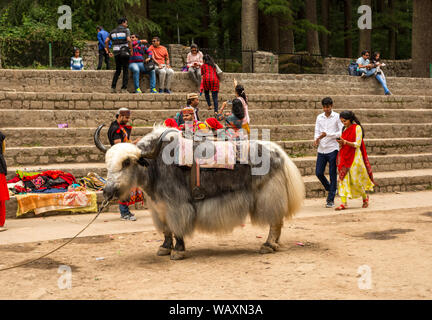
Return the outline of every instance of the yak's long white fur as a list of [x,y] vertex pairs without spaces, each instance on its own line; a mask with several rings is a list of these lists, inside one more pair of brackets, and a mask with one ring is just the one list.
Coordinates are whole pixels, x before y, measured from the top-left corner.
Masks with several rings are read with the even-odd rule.
[[106,154],[105,161],[108,171],[109,172],[117,172],[122,170],[122,162],[128,158],[132,160],[138,160],[141,155],[141,151],[136,145],[129,143],[120,143],[113,146],[108,150]]

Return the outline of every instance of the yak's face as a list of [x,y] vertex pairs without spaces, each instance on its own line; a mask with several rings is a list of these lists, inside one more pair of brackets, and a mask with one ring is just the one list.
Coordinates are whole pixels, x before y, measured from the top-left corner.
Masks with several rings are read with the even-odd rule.
[[137,186],[140,175],[140,171],[145,168],[146,160],[142,158],[140,149],[130,143],[120,143],[111,147],[106,154],[106,164],[108,171],[107,183],[104,189],[104,195],[105,199],[117,199],[121,201],[127,201],[129,198],[131,189]]

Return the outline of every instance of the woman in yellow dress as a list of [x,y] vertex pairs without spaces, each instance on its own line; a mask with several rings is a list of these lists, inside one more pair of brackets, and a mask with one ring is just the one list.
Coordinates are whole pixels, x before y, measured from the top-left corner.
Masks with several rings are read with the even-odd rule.
[[340,148],[337,159],[338,175],[338,193],[341,198],[342,204],[334,210],[343,210],[347,208],[347,198],[357,198],[362,197],[363,201],[363,208],[367,208],[369,203],[369,197],[365,191],[373,191],[374,183],[372,171],[368,158],[364,142],[364,131],[358,119],[352,111],[344,111],[340,113],[340,121],[345,125],[341,137],[338,141]]

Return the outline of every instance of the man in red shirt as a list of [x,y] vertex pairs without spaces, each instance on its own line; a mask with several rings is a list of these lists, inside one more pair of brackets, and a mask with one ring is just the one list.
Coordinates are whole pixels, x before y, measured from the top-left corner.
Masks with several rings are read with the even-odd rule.
[[161,45],[160,44],[160,37],[153,37],[152,44],[149,49],[153,54],[153,58],[157,65],[155,69],[158,78],[159,84],[159,94],[164,92],[170,94],[171,83],[172,77],[174,74],[174,70],[171,68],[167,48]]

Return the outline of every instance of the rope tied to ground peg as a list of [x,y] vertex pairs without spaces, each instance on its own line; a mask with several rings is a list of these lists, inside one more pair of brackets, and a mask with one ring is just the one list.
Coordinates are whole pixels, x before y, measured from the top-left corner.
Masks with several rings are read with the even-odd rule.
[[98,212],[92,220],[80,231],[73,237],[61,245],[45,254],[35,259],[17,264],[12,266],[0,269],[0,271],[3,271],[12,269],[24,266],[37,261],[57,251],[71,242],[76,238],[92,224],[97,218],[104,209],[108,206],[110,202],[106,200],[104,200]]

